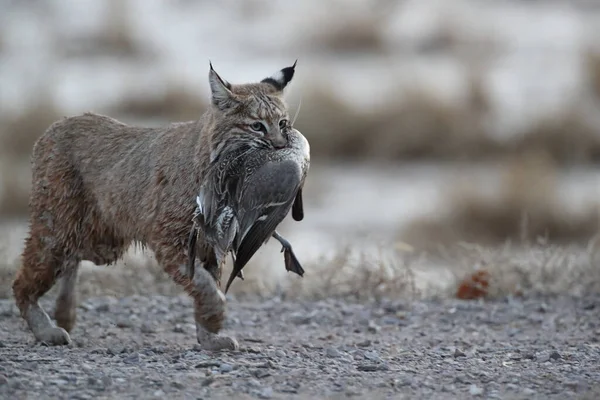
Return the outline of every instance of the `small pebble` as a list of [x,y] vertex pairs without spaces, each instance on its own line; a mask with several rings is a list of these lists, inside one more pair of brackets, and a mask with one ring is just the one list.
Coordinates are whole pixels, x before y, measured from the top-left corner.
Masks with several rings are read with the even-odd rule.
[[553,360],[554,361],[558,360],[562,358],[560,354],[556,351],[552,351],[549,356],[549,360]]
[[116,322],[116,326],[119,328],[129,328],[133,326],[132,322],[128,319],[120,319]]
[[456,348],[454,352],[454,358],[465,357],[466,357],[466,354],[462,351],[460,349]]
[[259,392],[258,397],[262,399],[271,399],[273,396],[273,390],[271,387],[267,387],[265,388]]
[[377,352],[375,351],[365,351],[364,353],[364,357],[369,360],[374,361],[381,361],[381,360]]
[[327,357],[334,358],[338,358],[342,356],[342,353],[338,350],[332,347],[329,347],[326,349],[326,353]]
[[110,307],[109,304],[108,304],[104,303],[106,304],[101,304],[96,307],[95,310],[98,312],[106,312],[110,311]]
[[233,366],[229,364],[225,363],[222,363],[219,367],[220,372],[223,373],[227,373],[232,371],[233,370]]
[[380,329],[381,328],[372,321],[369,321],[368,326],[367,328],[368,332],[373,333],[379,333]]
[[172,387],[180,390],[185,389],[185,385],[182,383],[178,381],[172,381],[171,384]]
[[473,396],[481,396],[484,392],[483,388],[481,388],[476,385],[472,384],[469,388],[469,393]]
[[287,356],[287,353],[286,355],[285,351],[278,349],[275,353],[276,356],[282,358]]
[[135,353],[128,356],[124,359],[124,363],[129,364],[136,364],[140,362],[140,357],[138,353]]

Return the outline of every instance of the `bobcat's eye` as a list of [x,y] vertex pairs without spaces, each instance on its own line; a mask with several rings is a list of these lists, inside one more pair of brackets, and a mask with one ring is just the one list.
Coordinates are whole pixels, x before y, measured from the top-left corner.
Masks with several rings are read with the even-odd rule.
[[288,125],[288,121],[287,119],[283,119],[281,120],[280,120],[279,124],[279,128],[281,129],[285,129]]
[[251,124],[250,127],[253,131],[263,133],[263,134],[266,133],[267,130],[264,124],[260,122],[255,122]]

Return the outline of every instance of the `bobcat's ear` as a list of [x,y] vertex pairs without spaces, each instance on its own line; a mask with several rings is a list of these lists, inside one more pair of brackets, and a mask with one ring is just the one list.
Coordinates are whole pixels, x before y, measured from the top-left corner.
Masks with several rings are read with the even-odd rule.
[[211,92],[212,103],[220,109],[224,110],[230,107],[235,103],[235,96],[231,90],[231,84],[221,78],[213,68],[211,62],[209,62],[210,66],[209,77],[209,81]]
[[292,66],[284,68],[277,72],[271,76],[266,78],[261,81],[263,83],[267,83],[273,86],[277,91],[282,92],[288,84],[292,79],[294,75],[297,62],[297,59]]

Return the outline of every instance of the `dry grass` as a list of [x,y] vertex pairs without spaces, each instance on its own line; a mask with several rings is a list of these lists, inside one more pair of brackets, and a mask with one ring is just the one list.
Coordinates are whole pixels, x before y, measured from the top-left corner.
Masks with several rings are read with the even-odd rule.
[[449,103],[422,89],[416,88],[395,101],[375,110],[359,109],[345,102],[331,91],[325,91],[316,87],[303,96],[301,111],[296,125],[307,137],[311,143],[311,150],[316,157],[357,158],[373,158],[391,160],[479,161],[494,158],[500,159],[533,151],[545,153],[558,163],[587,163],[600,161],[600,130],[595,126],[590,125],[578,111],[572,110],[541,120],[529,130],[502,142],[495,139],[486,122],[486,116],[490,106],[484,88],[474,80],[470,88],[466,101]]
[[123,100],[112,108],[111,113],[125,114],[131,116],[145,118],[158,118],[174,122],[198,119],[205,111],[207,107],[207,103],[199,96],[180,85],[170,84],[164,92],[156,96],[135,97],[127,98]]
[[600,101],[600,50],[589,50],[584,56],[585,70],[589,83],[591,91]]
[[31,177],[29,164],[20,160],[12,160],[9,158],[0,160],[0,169],[3,173],[1,177],[0,196],[0,219],[8,219],[28,215],[28,208],[29,196],[31,185]]
[[26,215],[28,210],[28,200],[31,181],[30,168],[30,159],[34,143],[52,123],[63,116],[49,96],[42,93],[35,102],[25,109],[21,114],[8,116],[0,114],[0,217],[12,217]]
[[49,95],[41,93],[32,104],[31,104],[19,114],[13,115],[0,115],[0,157],[4,158],[9,157],[13,159],[29,159],[35,142],[52,123],[63,116],[60,109],[56,105]]
[[384,48],[384,43],[381,29],[384,18],[379,15],[363,15],[358,17],[336,19],[336,21],[332,21],[326,30],[321,31],[315,36],[311,42],[315,44],[324,51],[336,53],[347,53],[354,52],[363,54],[367,52],[381,52]]
[[[587,246],[538,245],[519,247],[509,245],[502,247],[485,247],[477,245],[465,245],[455,246],[445,253],[444,258],[450,266],[458,282],[477,271],[485,271],[488,276],[489,285],[486,289],[486,298],[495,298],[509,295],[518,296],[568,294],[578,296],[588,293],[600,293],[600,270],[597,266],[600,261],[600,239],[596,238],[589,241]],[[446,295],[456,294],[457,285],[452,285]]]
[[428,247],[465,241],[469,242],[492,245],[498,245],[508,241],[520,243],[542,240],[554,243],[577,243],[586,242],[600,231],[600,203],[597,202],[570,212],[565,207],[556,182],[556,170],[552,163],[544,156],[531,156],[518,159],[511,164],[505,172],[497,192],[492,194],[480,192],[467,184],[453,184],[449,190],[446,212],[440,215],[414,221],[401,234],[403,240]]
[[582,164],[600,162],[600,126],[594,126],[583,116],[581,112],[575,109],[565,110],[560,114],[550,115],[538,121],[528,130],[522,133],[512,141],[508,143],[504,151],[510,156],[533,152],[543,153],[552,157],[554,161],[565,164],[584,163]]
[[387,0],[377,0],[367,8],[361,9],[348,8],[343,1],[334,6],[337,10],[333,19],[330,14],[324,15],[314,24],[316,29],[312,29],[308,41],[311,53],[321,51],[330,54],[355,53],[363,56],[369,53],[380,53],[386,50],[383,29],[387,24],[387,20],[397,3]]
[[64,57],[93,58],[101,55],[122,58],[141,59],[151,55],[149,50],[141,47],[140,43],[133,37],[129,14],[129,2],[117,0],[108,0],[108,24],[104,29],[97,33],[79,36],[75,38],[61,39],[57,46],[57,50]]
[[[374,249],[362,248],[355,243],[339,247],[333,255],[305,265],[307,273],[303,279],[291,274],[281,274],[283,261],[270,264],[257,258],[245,269],[246,281],[236,281],[230,293],[239,298],[281,296],[288,299],[303,299],[342,298],[354,301],[366,301],[387,298],[408,300],[429,298],[454,297],[461,280],[477,271],[486,271],[486,298],[558,294],[580,295],[587,292],[600,292],[600,237],[585,246],[535,245],[521,246],[508,245],[502,246],[458,245],[446,247],[441,252],[421,253],[406,245],[382,244]],[[82,298],[107,295],[116,296],[157,294],[162,295],[177,295],[183,293],[158,266],[151,254],[132,248],[116,266],[98,267],[86,262],[82,265],[78,288]],[[0,267],[0,298],[12,297],[10,286],[19,263],[20,248],[14,238],[2,241],[3,263]],[[229,273],[230,266],[223,271],[226,278]],[[50,295],[57,293],[55,287]]]
[[345,103],[332,92],[324,92],[317,89],[303,98],[302,109],[297,122],[298,129],[304,133],[311,143],[311,150],[317,156],[333,156],[343,158],[368,158],[412,160],[425,158],[436,159],[479,158],[495,151],[498,145],[487,138],[481,130],[479,118],[473,116],[468,105],[447,103],[422,90],[415,90],[385,108],[369,111],[358,109]]

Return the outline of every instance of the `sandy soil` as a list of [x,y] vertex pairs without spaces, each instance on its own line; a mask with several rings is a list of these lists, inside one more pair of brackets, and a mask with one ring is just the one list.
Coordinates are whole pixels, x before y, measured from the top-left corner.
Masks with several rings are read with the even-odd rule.
[[[78,310],[78,324],[72,333],[73,343],[68,347],[48,347],[36,344],[10,299],[0,301],[0,398],[12,399],[173,398],[191,399],[226,398],[410,398],[593,399],[600,394],[600,327],[598,323],[600,296],[517,299],[508,297],[494,302],[468,302],[455,300],[385,301],[358,304],[334,299],[317,302],[295,302],[279,298],[242,301],[230,298],[225,333],[237,337],[241,350],[231,353],[209,353],[196,346],[190,299],[182,296],[95,297],[82,301]],[[53,311],[52,297],[44,300],[47,310]]]

